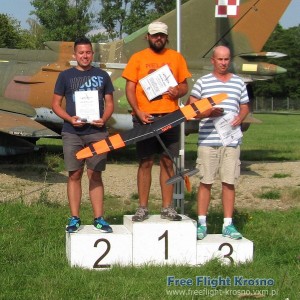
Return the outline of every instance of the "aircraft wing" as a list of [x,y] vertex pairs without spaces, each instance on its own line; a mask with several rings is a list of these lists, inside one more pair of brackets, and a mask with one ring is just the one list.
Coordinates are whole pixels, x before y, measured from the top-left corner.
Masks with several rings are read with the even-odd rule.
[[20,137],[29,138],[35,138],[37,139],[43,137],[59,137],[59,135],[46,127],[35,121],[26,116],[19,114],[10,112],[0,111],[0,116],[1,120],[0,125],[0,131],[8,134]]
[[42,137],[59,137],[59,135],[41,124],[31,119],[36,113],[34,109],[28,104],[20,101],[8,99],[4,97],[0,97],[0,146],[0,156],[12,155],[28,153],[38,149],[35,144],[36,140]]
[[36,113],[33,107],[30,105],[28,103],[16,100],[10,99],[0,96],[0,111],[5,111],[15,113],[17,113],[28,116],[29,117],[34,117]]

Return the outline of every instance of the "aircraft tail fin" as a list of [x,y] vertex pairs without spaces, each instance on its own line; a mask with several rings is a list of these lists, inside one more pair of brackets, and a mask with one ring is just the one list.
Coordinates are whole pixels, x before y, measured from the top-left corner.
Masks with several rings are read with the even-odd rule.
[[[271,0],[233,0],[224,5],[227,1],[219,0],[190,0],[181,6],[181,52],[187,58],[189,62],[196,62],[201,58],[209,58],[214,47],[219,44],[224,44],[231,48],[233,56],[243,53],[260,52],[291,1],[292,0],[269,1]],[[133,53],[146,47],[145,38],[147,31],[147,25],[124,39],[125,57],[129,58]],[[177,44],[176,40],[177,26],[176,9],[159,18],[159,20],[166,23],[169,28],[168,32],[169,36],[169,47],[176,50]]]

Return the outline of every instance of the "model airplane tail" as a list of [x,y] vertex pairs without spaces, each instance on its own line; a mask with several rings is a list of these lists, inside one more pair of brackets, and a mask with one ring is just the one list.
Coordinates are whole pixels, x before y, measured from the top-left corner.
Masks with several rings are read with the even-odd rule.
[[227,94],[219,94],[214,96],[194,102],[193,104],[187,105],[167,115],[152,123],[147,126],[143,126],[138,128],[134,128],[126,132],[114,135],[93,144],[77,152],[76,157],[78,159],[83,159],[91,157],[95,155],[99,155],[137,142],[151,137],[166,131],[178,125],[184,121],[194,118],[197,114],[202,113],[210,109],[215,105],[221,102],[227,98]]

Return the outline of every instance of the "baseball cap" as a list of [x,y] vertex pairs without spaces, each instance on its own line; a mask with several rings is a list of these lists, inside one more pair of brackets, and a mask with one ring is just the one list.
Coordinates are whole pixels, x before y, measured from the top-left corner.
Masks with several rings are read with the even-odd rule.
[[159,33],[162,33],[168,35],[168,27],[165,23],[157,21],[153,22],[148,26],[148,33],[151,35]]

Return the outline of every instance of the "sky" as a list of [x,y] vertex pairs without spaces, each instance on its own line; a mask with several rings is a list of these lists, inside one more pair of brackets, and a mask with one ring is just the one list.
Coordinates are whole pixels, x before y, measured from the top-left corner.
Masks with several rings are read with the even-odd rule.
[[[26,22],[27,19],[35,16],[30,16],[30,11],[35,9],[30,5],[30,0],[0,0],[0,13],[8,14],[10,16],[16,19],[21,22],[21,27],[28,30],[28,25]],[[285,28],[296,26],[300,25],[300,0],[292,0],[291,4],[290,4],[285,13],[280,20],[280,24]],[[271,0],[274,1],[281,1],[279,0]]]

